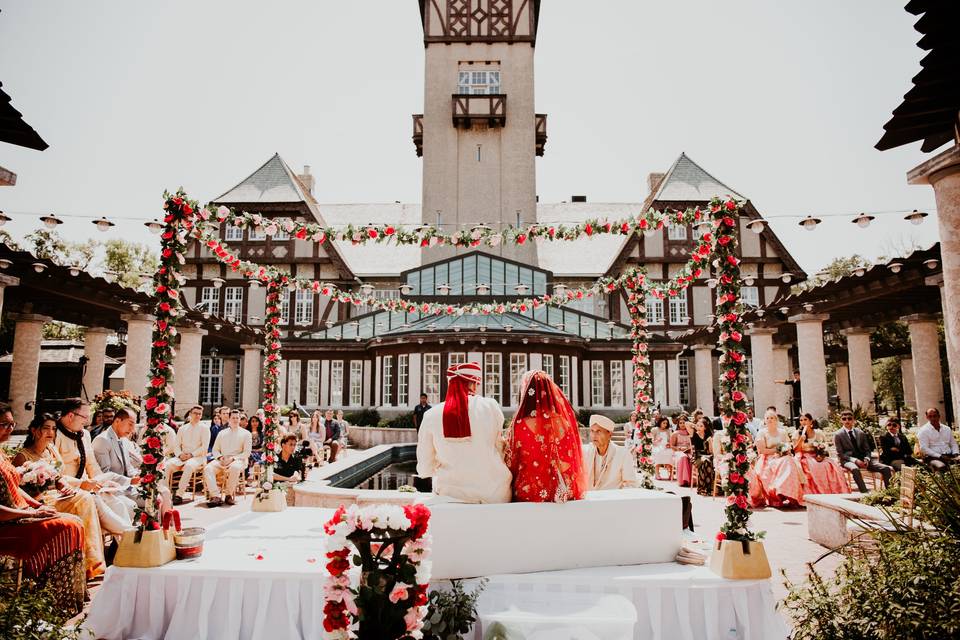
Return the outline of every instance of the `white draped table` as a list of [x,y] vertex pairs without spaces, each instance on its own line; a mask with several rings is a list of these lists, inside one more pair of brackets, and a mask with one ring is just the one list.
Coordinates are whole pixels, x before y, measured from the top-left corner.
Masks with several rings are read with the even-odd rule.
[[[333,514],[330,509],[290,508],[280,513],[246,513],[209,528],[202,558],[178,561],[153,569],[111,567],[93,601],[85,626],[103,640],[268,639],[323,639],[323,585],[325,570],[323,523]],[[532,610],[539,604],[579,599],[595,603],[598,594],[619,594],[631,602],[637,613],[634,638],[672,640],[741,638],[745,640],[786,638],[786,627],[774,607],[769,581],[726,581],[704,569],[671,564],[652,564],[623,567],[606,567],[492,576],[479,603],[481,618],[509,608]],[[559,613],[571,614],[567,604]]]

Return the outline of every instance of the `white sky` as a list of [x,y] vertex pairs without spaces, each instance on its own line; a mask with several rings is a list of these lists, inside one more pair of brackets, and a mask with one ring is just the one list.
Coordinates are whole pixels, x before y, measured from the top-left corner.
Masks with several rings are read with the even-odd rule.
[[[420,202],[422,166],[411,141],[411,114],[423,112],[423,47],[417,0],[367,0],[359,2],[217,0],[164,2],[7,0],[0,15],[0,78],[14,105],[51,146],[42,153],[0,143],[0,165],[19,174],[15,188],[0,188],[0,208],[16,218],[6,228],[17,238],[39,225],[35,216],[45,212],[139,218],[120,222],[111,233],[139,241],[157,242],[140,223],[158,215],[163,189],[182,185],[203,202],[224,192],[277,152],[295,169],[311,164],[319,202]],[[934,211],[932,188],[906,185],[905,172],[926,158],[917,145],[881,153],[872,148],[919,67],[918,35],[901,1],[808,0],[804,2],[678,0],[667,2],[544,0],[536,56],[537,110],[549,115],[549,140],[536,174],[541,202],[559,202],[579,193],[596,202],[641,202],[648,172],[666,170],[682,150],[719,179],[753,200],[802,266],[812,273],[838,255],[889,255],[914,243],[924,247],[937,240],[935,216],[916,228],[897,215],[883,215],[866,231],[841,218],[830,218],[813,233],[798,228],[799,219],[774,216],[920,209]],[[63,236],[104,238],[87,219],[66,219]]]

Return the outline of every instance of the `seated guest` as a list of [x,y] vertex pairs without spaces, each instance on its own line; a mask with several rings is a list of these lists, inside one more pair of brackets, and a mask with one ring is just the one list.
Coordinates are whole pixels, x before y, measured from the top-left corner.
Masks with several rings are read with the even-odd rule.
[[326,433],[323,415],[320,410],[316,410],[312,414],[309,427],[302,442],[302,448],[309,450],[316,461],[323,461],[323,443],[326,438]]
[[[209,429],[210,433],[209,447],[208,454],[212,454],[212,450],[219,432],[223,429],[227,428],[227,418],[224,411],[228,411],[226,407],[217,407],[213,411]],[[212,456],[208,455],[208,459]]]
[[756,442],[758,455],[747,475],[751,503],[754,508],[760,508],[766,505],[774,507],[789,506],[799,506],[803,504],[803,498],[805,478],[799,463],[793,455],[793,450],[786,429],[779,422],[776,411],[768,409],[764,414],[765,428],[758,435]]
[[280,441],[280,452],[275,463],[273,472],[275,480],[297,483],[305,479],[306,475],[304,462],[301,456],[295,453],[297,446],[298,437],[293,434],[286,434]]
[[64,482],[75,489],[81,489],[95,494],[101,526],[105,530],[112,534],[121,534],[130,527],[136,506],[133,500],[119,493],[100,493],[101,489],[117,486],[110,476],[102,471],[97,462],[89,434],[84,427],[89,419],[89,405],[81,400],[76,398],[64,401],[62,413],[57,423],[57,433],[53,445],[54,452],[58,455],[63,464],[61,471]]
[[129,479],[131,483],[124,493],[139,504],[140,499],[136,487],[140,481],[138,473],[139,465],[139,452],[135,451],[136,447],[130,439],[136,428],[134,412],[130,409],[122,408],[115,413],[111,428],[106,430],[93,440],[92,446],[97,463],[102,471],[106,473],[114,473]]
[[639,487],[635,463],[627,450],[611,441],[616,425],[611,419],[601,415],[592,415],[590,419],[590,444],[583,449],[584,465],[587,475],[586,490],[600,490]]
[[750,434],[752,440],[755,441],[763,425],[759,419],[755,415],[754,409],[753,405],[748,405],[747,410],[746,408],[747,421],[744,426],[746,427]]
[[280,431],[285,431],[284,435],[289,434],[295,435],[300,439],[304,440],[308,439],[305,425],[301,423],[301,416],[297,410],[292,410],[288,415],[288,425],[285,430]]
[[264,437],[263,426],[260,418],[256,414],[247,420],[247,424],[245,427],[241,415],[241,428],[247,429],[251,435],[251,453],[247,471],[253,468],[254,465],[262,463],[264,454]]
[[114,408],[106,407],[101,410],[96,412],[93,420],[91,423],[90,434],[91,440],[95,439],[101,433],[110,427],[112,424],[114,416]]
[[203,411],[201,405],[195,405],[188,411],[187,418],[188,422],[181,427],[176,435],[175,445],[173,456],[167,459],[165,463],[165,472],[168,485],[175,471],[182,471],[173,501],[176,506],[182,504],[191,479],[194,474],[205,466],[209,445],[210,429],[200,424]]
[[651,434],[652,444],[652,462],[656,468],[662,466],[673,466],[673,451],[669,447],[669,442],[671,435],[669,417],[661,416],[653,423],[655,426]]
[[924,463],[932,470],[940,472],[946,471],[949,466],[960,463],[960,448],[951,430],[940,422],[940,414],[937,408],[931,408],[926,411],[927,423],[922,426],[917,433],[917,437]]
[[906,435],[901,432],[901,425],[898,418],[890,418],[886,425],[887,432],[880,436],[880,461],[893,467],[895,471],[899,472],[902,466],[915,466],[917,462],[912,456],[912,450]]
[[[213,447],[213,460],[207,464],[204,470],[204,479],[207,490],[211,497],[207,506],[215,507],[225,503],[229,505],[235,504],[234,494],[240,481],[251,454],[252,440],[250,432],[240,428],[240,410],[232,410],[229,414],[227,429],[221,430]],[[217,476],[221,472],[226,473],[226,499],[222,498]]]
[[324,444],[329,447],[331,452],[329,460],[331,463],[336,460],[340,447],[340,439],[342,431],[341,426],[334,418],[334,413],[333,409],[327,409],[325,416],[324,424],[325,430],[325,437]]
[[695,432],[691,437],[693,452],[693,466],[697,473],[697,492],[702,495],[711,495],[715,475],[712,449],[711,420],[707,417],[702,415],[695,423]]
[[838,430],[834,436],[834,442],[840,464],[845,468],[850,470],[858,489],[862,493],[866,493],[867,489],[862,476],[862,468],[880,473],[886,486],[893,472],[892,467],[873,459],[871,454],[874,447],[872,439],[865,433],[856,427],[855,419],[852,410],[843,410],[840,417],[842,428]]
[[724,413],[721,413],[718,417],[713,420],[712,426],[714,432],[721,431],[726,432],[732,418]]
[[692,474],[692,425],[688,424],[686,414],[681,413],[677,417],[678,429],[671,434],[668,445],[673,452],[672,463],[676,471],[678,485],[682,487],[690,486]]
[[842,469],[837,462],[829,457],[826,438],[821,430],[816,428],[816,424],[811,414],[805,413],[800,416],[800,431],[794,444],[794,448],[806,478],[806,493],[819,494],[849,493],[849,487],[844,476]]
[[[71,515],[58,515],[53,507],[42,505],[20,490],[20,475],[0,447],[0,543],[0,555],[14,557],[21,561],[23,575],[50,589],[57,607],[71,614],[78,613],[82,608],[86,592],[84,552],[84,529],[81,519]],[[10,405],[0,402],[0,444],[7,441],[16,426]]]
[[[63,478],[58,474],[54,482],[54,487],[39,494],[29,494],[38,502],[55,508],[58,512],[72,514],[80,518],[84,527],[84,547],[87,579],[91,579],[103,573],[106,569],[103,538],[95,496],[81,489],[75,489],[64,482]],[[56,469],[62,466],[62,462],[52,445],[56,435],[56,419],[50,414],[40,414],[34,418],[28,428],[28,434],[22,448],[13,459],[13,466],[20,467],[29,462],[43,462]]]

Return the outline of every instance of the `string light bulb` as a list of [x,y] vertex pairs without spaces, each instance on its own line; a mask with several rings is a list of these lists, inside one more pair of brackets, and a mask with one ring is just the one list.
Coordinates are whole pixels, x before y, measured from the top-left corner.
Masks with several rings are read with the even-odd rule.
[[869,227],[871,223],[876,217],[865,213],[861,213],[853,219],[852,222],[861,228],[865,228]]
[[115,224],[104,216],[91,222],[97,227],[99,232],[106,232],[110,230]]
[[41,221],[47,229],[55,229],[59,225],[63,224],[63,221],[55,216],[51,215],[40,216]]
[[0,212],[0,226],[3,226],[4,224],[12,219],[1,211]]
[[894,261],[888,264],[888,268],[889,268],[891,272],[895,274],[900,272],[903,266],[903,263]]
[[939,260],[935,258],[931,258],[926,260],[923,264],[929,269],[934,269],[939,265]]
[[805,218],[798,225],[802,227],[808,231],[813,231],[823,221],[820,219],[809,215]]
[[758,235],[762,233],[764,229],[766,222],[762,219],[753,220],[746,225],[749,230]]
[[910,213],[903,218],[908,221],[914,225],[918,225],[923,224],[924,218],[928,216],[928,213],[919,211],[915,209]]

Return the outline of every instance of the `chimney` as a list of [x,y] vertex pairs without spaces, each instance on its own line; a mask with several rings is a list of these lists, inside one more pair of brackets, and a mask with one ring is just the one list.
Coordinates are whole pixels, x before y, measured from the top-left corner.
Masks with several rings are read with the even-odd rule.
[[666,174],[664,173],[649,173],[648,176],[648,187],[651,194],[655,192],[658,188],[663,180]]
[[571,202],[574,203],[583,203],[587,202],[587,196],[585,195],[575,195],[571,196]]
[[303,169],[303,173],[298,175],[298,178],[303,184],[311,195],[313,195],[315,180],[311,173],[311,169],[309,165],[304,165]]

